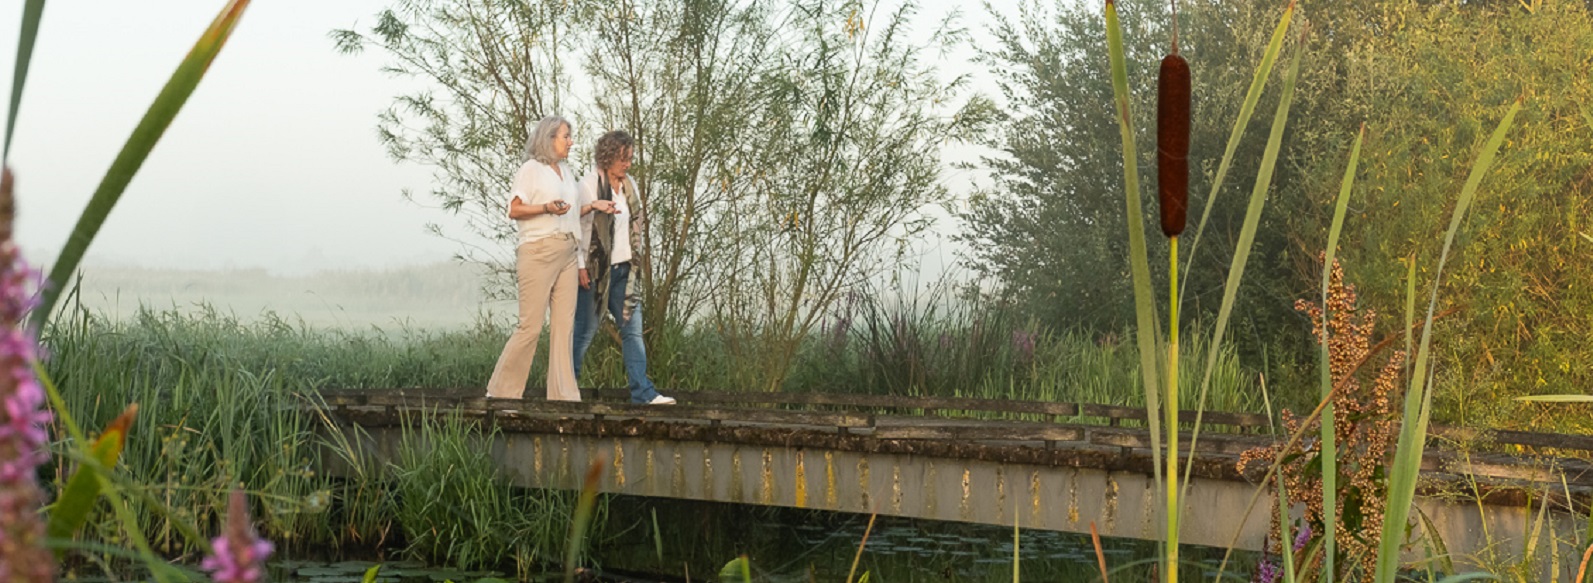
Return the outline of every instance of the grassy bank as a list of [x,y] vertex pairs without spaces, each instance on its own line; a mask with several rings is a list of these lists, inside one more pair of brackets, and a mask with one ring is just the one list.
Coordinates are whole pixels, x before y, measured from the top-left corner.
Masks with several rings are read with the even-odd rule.
[[[116,478],[144,535],[156,550],[172,557],[193,557],[202,550],[200,532],[213,532],[225,509],[227,491],[238,485],[253,494],[260,531],[287,553],[307,549],[359,552],[400,550],[405,557],[465,567],[511,565],[525,573],[560,557],[573,495],[515,489],[478,443],[489,436],[458,420],[424,425],[404,438],[392,463],[357,460],[355,479],[335,479],[319,472],[328,457],[348,457],[338,434],[297,408],[317,402],[317,389],[331,385],[388,386],[442,386],[463,383],[490,365],[495,352],[484,332],[395,335],[314,332],[274,319],[247,325],[214,312],[193,315],[148,311],[118,322],[77,309],[46,332],[47,368],[67,398],[68,410],[87,427],[101,427],[131,402],[141,406]],[[118,552],[129,540],[116,520],[92,521],[69,562],[78,574],[116,571]],[[50,468],[58,484],[70,468]]]

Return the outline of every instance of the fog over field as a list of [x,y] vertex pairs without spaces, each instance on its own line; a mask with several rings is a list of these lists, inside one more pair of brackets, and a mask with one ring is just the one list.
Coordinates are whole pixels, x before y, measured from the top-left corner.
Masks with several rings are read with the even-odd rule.
[[512,302],[485,300],[481,288],[482,277],[479,268],[450,262],[396,268],[324,270],[302,275],[275,274],[264,269],[188,270],[103,266],[83,269],[77,305],[121,320],[135,315],[141,307],[164,311],[175,310],[187,313],[209,310],[233,314],[241,321],[254,321],[274,315],[288,322],[319,328],[444,329],[468,326],[486,317],[503,324],[515,316]]

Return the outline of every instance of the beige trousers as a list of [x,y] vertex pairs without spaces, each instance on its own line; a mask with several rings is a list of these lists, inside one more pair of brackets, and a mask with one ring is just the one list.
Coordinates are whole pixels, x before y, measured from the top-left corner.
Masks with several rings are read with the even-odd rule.
[[542,238],[519,246],[516,251],[518,288],[518,324],[501,353],[488,385],[488,397],[521,398],[525,390],[545,316],[551,310],[547,396],[547,400],[580,401],[580,396],[574,375],[572,341],[577,285],[576,242],[571,235],[561,234]]

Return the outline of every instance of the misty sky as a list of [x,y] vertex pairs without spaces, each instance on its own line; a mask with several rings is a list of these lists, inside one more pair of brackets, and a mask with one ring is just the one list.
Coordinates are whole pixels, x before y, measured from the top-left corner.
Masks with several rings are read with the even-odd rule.
[[[443,212],[406,201],[399,194],[405,187],[422,193],[431,187],[431,169],[392,162],[376,139],[374,115],[416,82],[390,78],[377,70],[388,56],[377,49],[349,57],[335,53],[327,32],[337,28],[366,29],[392,0],[259,0],[252,3],[228,45],[131,184],[89,252],[88,264],[200,269],[261,268],[289,275],[330,268],[377,268],[447,261],[459,244],[425,233],[424,224],[437,221],[450,233],[465,234],[462,224]],[[47,2],[10,158],[18,186],[18,239],[29,256],[52,259],[114,156],[173,69],[224,3],[220,0],[162,0],[155,2],[55,0]],[[9,47],[0,61],[8,72],[14,57],[22,3],[14,2],[0,14],[0,47]],[[950,243],[930,243],[927,260],[935,266],[950,259]],[[947,172],[948,183],[955,192],[966,191],[969,177]],[[11,75],[0,78],[0,93],[9,97]],[[949,220],[941,220],[940,232],[956,228]]]

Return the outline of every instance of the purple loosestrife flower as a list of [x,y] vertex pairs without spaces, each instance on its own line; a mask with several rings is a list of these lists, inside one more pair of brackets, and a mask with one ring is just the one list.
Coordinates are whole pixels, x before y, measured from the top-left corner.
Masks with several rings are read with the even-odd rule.
[[11,237],[14,216],[13,177],[8,168],[0,172],[0,580],[21,583],[46,583],[54,580],[55,565],[53,555],[43,547],[45,528],[40,512],[43,496],[37,481],[37,467],[47,459],[45,426],[50,422],[51,415],[42,408],[45,399],[42,387],[33,373],[32,363],[38,353],[35,335],[24,326],[26,315],[35,305],[39,274],[24,263]]
[[1269,557],[1263,556],[1262,560],[1258,563],[1257,571],[1251,581],[1255,583],[1276,583],[1280,578],[1281,572],[1278,566]]
[[1020,362],[1028,363],[1033,358],[1037,333],[1021,330],[1015,330],[1012,334],[1012,343],[1014,352]]
[[837,315],[830,341],[832,348],[839,350],[845,347],[848,339],[852,322],[851,315]]
[[258,583],[264,580],[266,558],[273,553],[273,544],[258,537],[250,522],[245,493],[240,490],[233,490],[230,497],[227,519],[223,534],[212,541],[213,553],[202,561],[201,568],[211,573],[215,583]]
[[1312,535],[1312,530],[1309,524],[1307,524],[1302,526],[1295,539],[1293,545],[1293,550],[1297,552],[1303,548],[1309,541]]

